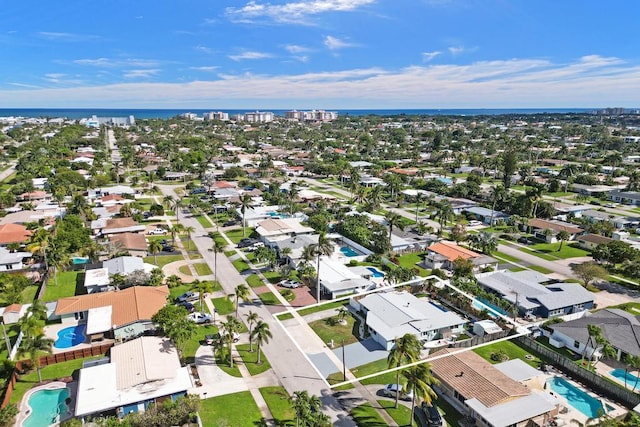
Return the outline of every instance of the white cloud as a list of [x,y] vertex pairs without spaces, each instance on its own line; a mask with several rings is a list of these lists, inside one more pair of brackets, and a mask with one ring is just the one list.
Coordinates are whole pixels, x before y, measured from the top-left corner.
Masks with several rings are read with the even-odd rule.
[[235,61],[265,59],[273,57],[273,55],[263,52],[251,51],[247,51],[242,53],[234,55],[229,55],[229,58]]
[[44,38],[50,40],[66,42],[71,42],[94,41],[97,39],[101,39],[101,37],[96,35],[84,34],[73,33],[63,32],[48,32],[44,31],[36,33],[38,37]]
[[285,48],[289,53],[294,54],[309,52],[311,50],[308,48],[303,46],[292,44],[290,44],[285,46]]
[[104,68],[136,67],[155,67],[159,65],[161,61],[154,60],[138,59],[134,58],[124,59],[107,58],[101,57],[102,58],[88,59],[78,59],[71,62],[78,65],[92,66]]
[[162,70],[159,69],[132,69],[134,70],[129,70],[124,73],[123,75],[124,77],[129,79],[136,78],[146,78],[151,77],[157,74]]
[[434,51],[432,52],[423,52],[422,54],[422,58],[423,62],[428,62],[435,58],[437,56],[441,54],[441,52],[439,51]]
[[452,46],[448,48],[448,49],[451,54],[455,56],[456,55],[463,53],[465,50],[466,49],[462,46]]
[[332,36],[326,36],[324,40],[324,45],[330,50],[337,50],[345,48],[354,47],[357,45],[342,40]]
[[198,71],[202,71],[211,72],[216,70],[220,68],[217,66],[200,66],[198,67],[189,67],[189,69]]
[[210,54],[214,51],[211,48],[204,46],[199,45],[194,47],[194,50],[208,54]]
[[567,63],[559,63],[538,59],[517,59],[454,64],[426,65],[394,69],[373,68],[285,75],[259,75],[255,74],[215,75],[211,80],[174,83],[123,83],[100,86],[81,85],[73,87],[36,89],[17,87],[0,91],[0,99],[15,107],[64,106],[86,107],[90,106],[130,108],[207,108],[213,102],[221,108],[289,108],[293,105],[323,105],[327,108],[478,108],[592,107],[614,105],[633,107],[637,105],[637,92],[629,89],[640,87],[640,65],[627,63],[619,59],[591,55]]
[[228,7],[225,11],[226,16],[233,22],[246,23],[254,22],[258,20],[267,20],[278,23],[309,24],[308,18],[311,16],[329,12],[349,12],[370,4],[374,3],[376,0],[307,0],[305,1],[297,1],[276,5],[269,3],[260,4],[255,1],[251,1],[242,7]]

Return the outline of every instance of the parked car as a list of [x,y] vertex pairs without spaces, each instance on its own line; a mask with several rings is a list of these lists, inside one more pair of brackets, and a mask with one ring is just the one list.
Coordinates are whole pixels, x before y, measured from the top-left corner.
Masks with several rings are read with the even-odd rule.
[[247,248],[252,246],[258,243],[262,243],[259,240],[250,238],[246,238],[239,241],[238,245],[237,243],[237,248]]
[[174,252],[175,248],[173,246],[165,244],[165,245],[162,246],[162,251],[165,252]]
[[197,301],[201,295],[197,292],[187,291],[176,298],[176,302],[178,303],[185,302]]
[[419,426],[432,427],[439,427],[443,425],[442,417],[439,411],[435,402],[429,405],[423,402],[420,407],[416,408],[415,412],[414,417],[416,421]]
[[398,384],[387,384],[382,391],[382,394],[387,397],[391,397],[395,398],[397,393],[400,392],[400,399],[410,401],[413,399],[413,392],[405,393],[402,392],[402,385]]
[[210,323],[212,318],[210,314],[206,313],[198,312],[193,312],[188,315],[187,318],[192,321],[198,324]]
[[156,228],[151,230],[147,233],[150,235],[165,235],[167,231],[165,229],[161,228]]
[[523,244],[529,244],[530,242],[530,240],[526,237],[521,237],[517,239],[517,242]]
[[239,222],[236,220],[229,220],[223,223],[223,227],[233,226],[237,224]]
[[263,242],[258,241],[251,245],[246,248],[246,249],[250,251],[254,251],[257,249],[265,246]]
[[178,306],[184,307],[189,313],[191,313],[195,311],[195,307],[192,303],[187,301],[183,301],[176,304]]
[[476,220],[472,220],[468,222],[468,226],[472,227],[475,226],[481,226],[483,223],[480,221]]
[[294,289],[300,287],[301,285],[300,283],[294,280],[293,280],[286,279],[279,282],[278,283],[279,286],[286,288]]
[[[205,344],[210,345],[214,345],[220,338],[220,334],[219,333],[215,334],[205,335]],[[240,338],[240,334],[234,331],[233,336],[233,342],[236,343],[238,342]]]

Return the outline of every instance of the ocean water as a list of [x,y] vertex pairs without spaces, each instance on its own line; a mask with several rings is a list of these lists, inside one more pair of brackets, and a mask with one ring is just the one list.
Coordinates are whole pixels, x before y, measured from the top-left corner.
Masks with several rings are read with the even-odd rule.
[[[131,115],[139,119],[151,119],[155,118],[166,119],[188,112],[194,113],[200,116],[205,112],[218,111],[228,112],[230,116],[257,110],[255,109],[219,109],[215,108],[207,109],[116,109],[84,108],[72,109],[22,108],[18,109],[4,108],[0,110],[0,117],[41,117],[54,118],[61,117],[71,119],[89,118],[93,115],[100,117],[126,117]],[[597,108],[570,108],[566,109],[550,108],[524,109],[354,109],[346,110],[325,108],[329,111],[337,111],[340,116],[363,116],[368,115],[389,116],[414,115],[437,116],[467,116],[500,115],[556,114],[583,113],[593,112]],[[279,116],[283,116],[287,110],[277,109],[260,109],[260,111],[270,111]],[[298,109],[306,111],[311,109]]]

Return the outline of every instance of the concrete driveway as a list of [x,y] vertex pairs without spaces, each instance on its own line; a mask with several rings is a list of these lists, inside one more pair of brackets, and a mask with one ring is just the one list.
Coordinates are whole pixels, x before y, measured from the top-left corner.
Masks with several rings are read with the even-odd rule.
[[[382,346],[371,338],[370,338],[345,346],[344,348],[345,364],[349,369],[379,360],[386,359],[389,353],[388,351],[384,350]],[[333,353],[340,358],[342,358],[343,350],[342,348],[333,349]]]

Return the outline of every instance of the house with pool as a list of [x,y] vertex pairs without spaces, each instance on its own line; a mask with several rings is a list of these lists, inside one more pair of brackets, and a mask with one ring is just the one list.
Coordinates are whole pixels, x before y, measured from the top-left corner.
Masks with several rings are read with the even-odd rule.
[[266,243],[268,239],[288,238],[300,235],[313,234],[316,232],[313,228],[302,225],[300,218],[269,218],[258,223],[255,231],[260,238]]
[[503,271],[480,273],[475,276],[479,285],[506,300],[516,307],[520,316],[529,318],[533,317],[548,318],[577,313],[592,309],[594,305],[595,296],[579,284],[575,283],[554,282],[548,277],[538,272],[531,270],[524,270],[519,272]]
[[531,426],[547,426],[549,421],[559,414],[562,403],[559,398],[548,393],[544,389],[543,373],[518,359],[493,365],[472,351],[461,351],[457,349],[443,349],[429,356],[429,361],[433,374],[441,383],[435,388],[439,395],[462,413],[473,419],[478,427]]
[[474,271],[479,271],[486,268],[495,266],[499,263],[496,259],[486,255],[472,251],[458,245],[454,242],[448,241],[440,241],[427,247],[427,253],[424,259],[419,265],[428,269],[439,268],[437,269],[453,270],[455,260],[460,258],[469,260],[473,265]]
[[85,420],[88,416],[107,415],[116,415],[120,417],[136,412],[142,412],[152,404],[159,403],[169,399],[174,400],[185,395],[193,385],[188,366],[181,366],[177,350],[169,339],[161,337],[144,336],[110,348],[110,358],[87,362],[79,373],[75,410],[75,416]]
[[154,328],[151,320],[152,316],[165,306],[169,295],[169,288],[165,285],[157,287],[135,286],[122,290],[93,293],[58,299],[54,313],[55,317],[61,320],[62,326],[70,328],[82,328],[81,333],[85,334],[84,340],[74,341],[78,344],[111,339],[118,341],[124,341],[141,335]]
[[426,342],[441,339],[449,339],[454,335],[460,334],[465,330],[468,320],[434,302],[424,298],[418,298],[408,292],[400,291],[388,291],[369,294],[361,298],[355,297],[350,300],[350,304],[354,309],[365,313],[366,325],[372,338],[388,351],[393,348],[395,339],[408,333],[416,336],[419,341]]

